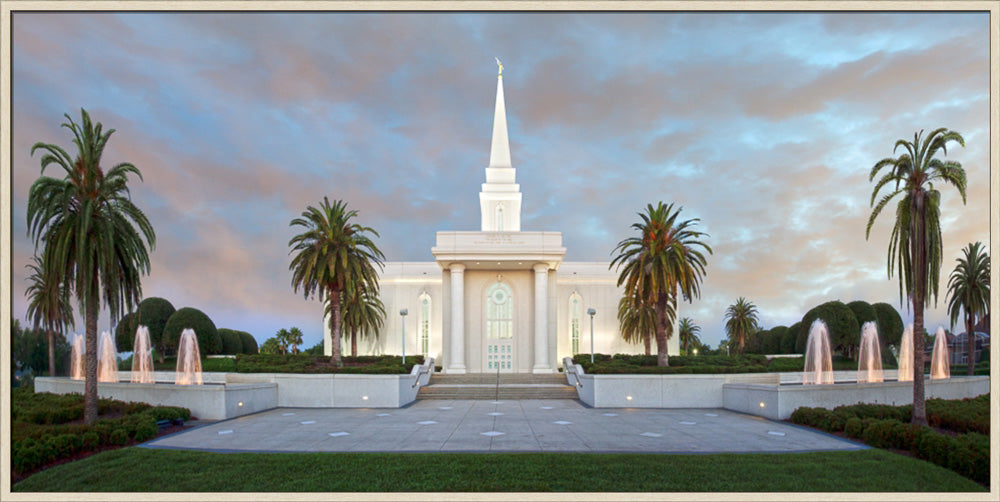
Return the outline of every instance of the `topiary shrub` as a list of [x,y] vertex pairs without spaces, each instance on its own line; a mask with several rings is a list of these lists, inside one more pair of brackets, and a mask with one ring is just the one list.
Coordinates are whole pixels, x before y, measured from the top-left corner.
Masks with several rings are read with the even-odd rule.
[[[253,335],[247,332],[243,331],[238,331],[239,336],[241,337],[241,341],[242,353],[249,354],[257,354],[259,350],[257,342]],[[321,351],[318,355],[322,355]]]
[[134,340],[138,326],[136,313],[128,313],[119,320],[114,333],[115,337],[115,342],[118,352],[129,352],[133,351]]
[[780,346],[782,354],[787,354],[802,353],[796,351],[796,342],[801,324],[802,323],[796,323],[786,329],[786,330],[782,335]]
[[770,330],[768,334],[763,341],[763,350],[764,354],[781,354],[781,341],[788,329],[786,326],[776,326]]
[[876,303],[871,305],[876,314],[880,341],[884,345],[894,345],[898,347],[900,343],[904,329],[903,321],[898,311],[891,305],[887,303]]
[[164,361],[164,357],[167,353],[167,345],[165,344],[163,335],[167,323],[169,319],[176,311],[173,305],[165,299],[157,297],[149,297],[140,302],[137,312],[137,325],[143,325],[147,327],[149,331],[151,344],[156,348],[156,352],[161,363]]
[[208,316],[198,309],[185,307],[176,311],[167,322],[164,329],[163,338],[165,348],[171,353],[176,353],[180,337],[184,329],[193,329],[196,334],[201,355],[218,354],[222,351],[222,341],[214,324]]
[[243,353],[242,342],[242,338],[237,331],[225,328],[220,328],[217,330],[222,342],[222,346],[221,353],[231,355]]
[[806,344],[811,326],[816,319],[822,319],[826,324],[832,350],[849,357],[860,342],[860,326],[850,308],[840,301],[832,301],[820,305],[807,312],[801,321],[799,332],[796,341],[796,350],[801,353],[805,353]]

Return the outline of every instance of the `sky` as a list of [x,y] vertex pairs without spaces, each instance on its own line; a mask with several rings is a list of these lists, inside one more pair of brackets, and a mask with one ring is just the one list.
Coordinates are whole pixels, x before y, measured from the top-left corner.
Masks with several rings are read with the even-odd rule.
[[[946,279],[968,242],[989,243],[989,13],[244,13],[13,13],[11,79],[10,221],[12,317],[26,320],[27,268],[34,247],[25,230],[28,187],[40,176],[40,154],[29,155],[34,142],[56,143],[74,152],[64,113],[79,122],[81,106],[113,133],[103,156],[103,166],[131,161],[143,175],[130,181],[131,196],[156,228],[156,243],[142,293],[203,310],[220,327],[249,331],[261,343],[281,328],[300,327],[306,348],[322,341],[322,305],[292,290],[288,241],[298,232],[288,223],[325,196],[346,201],[361,223],[380,233],[376,243],[390,261],[432,261],[431,248],[438,230],[479,230],[478,194],[489,157],[498,56],[502,61],[511,155],[523,196],[521,229],[562,231],[567,261],[608,261],[617,242],[633,235],[631,227],[647,203],[675,203],[685,219],[697,218],[711,249],[700,298],[678,309],[702,328],[701,340],[715,347],[724,336],[724,310],[742,296],[755,303],[764,328],[795,323],[812,307],[827,300],[889,302],[910,322],[912,315],[900,302],[897,279],[887,275],[887,246],[894,214],[891,208],[879,217],[868,240],[864,236],[874,184],[867,179],[872,166],[917,131],[945,127],[963,134],[965,147],[951,146],[944,158],[961,162],[968,176],[967,202],[949,185],[942,189],[943,263],[937,308],[928,309],[926,327],[947,326]],[[98,327],[112,328],[105,311]]]

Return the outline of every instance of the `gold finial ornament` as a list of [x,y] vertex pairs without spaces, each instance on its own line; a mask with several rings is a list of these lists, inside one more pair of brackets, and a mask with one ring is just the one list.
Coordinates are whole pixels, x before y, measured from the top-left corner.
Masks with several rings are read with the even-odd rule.
[[498,74],[498,78],[502,78],[503,65],[499,59],[495,57],[495,59],[498,65],[499,69]]

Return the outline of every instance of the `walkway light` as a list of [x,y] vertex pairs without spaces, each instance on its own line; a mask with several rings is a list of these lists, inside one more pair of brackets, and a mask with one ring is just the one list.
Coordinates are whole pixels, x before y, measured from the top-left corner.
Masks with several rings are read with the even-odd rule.
[[593,308],[588,308],[587,313],[590,317],[591,323],[591,357],[590,361],[593,365],[594,361],[594,334],[593,323],[594,315],[596,314],[596,310]]
[[401,316],[402,332],[402,360],[404,367],[405,371],[405,317],[408,313],[408,309],[404,308],[399,311]]

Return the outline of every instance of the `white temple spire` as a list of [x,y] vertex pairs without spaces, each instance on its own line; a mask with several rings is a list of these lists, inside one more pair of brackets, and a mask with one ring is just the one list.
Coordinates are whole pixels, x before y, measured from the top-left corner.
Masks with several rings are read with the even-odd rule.
[[492,140],[489,167],[512,167],[510,157],[506,118],[502,76],[503,66],[501,62],[497,58],[497,63],[499,67]]
[[485,169],[486,179],[480,194],[481,212],[481,231],[512,232],[520,231],[521,194],[515,180],[516,170],[512,167],[509,147],[502,79],[503,65],[497,57],[498,71],[498,80],[491,149],[489,166]]

